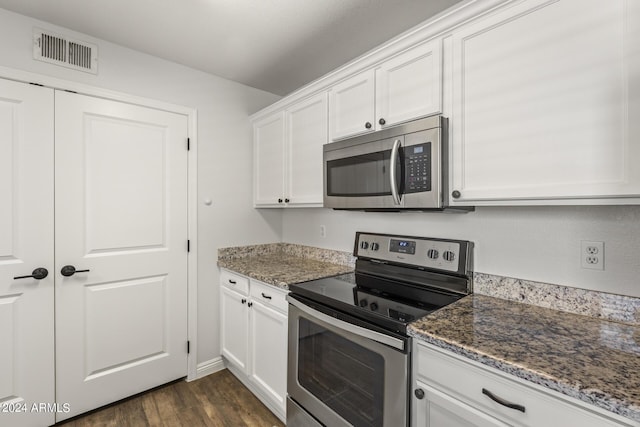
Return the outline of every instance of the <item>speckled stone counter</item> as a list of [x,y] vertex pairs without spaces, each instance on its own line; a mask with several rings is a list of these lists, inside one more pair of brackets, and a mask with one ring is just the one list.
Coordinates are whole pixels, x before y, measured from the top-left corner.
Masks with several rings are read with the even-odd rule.
[[529,381],[536,383],[636,421],[640,421],[640,326],[614,322],[476,294],[466,297],[411,324],[409,334],[416,338]]
[[266,283],[285,289],[291,284],[298,283],[351,272],[354,268],[354,257],[349,253],[284,243],[257,245],[218,249],[218,266]]

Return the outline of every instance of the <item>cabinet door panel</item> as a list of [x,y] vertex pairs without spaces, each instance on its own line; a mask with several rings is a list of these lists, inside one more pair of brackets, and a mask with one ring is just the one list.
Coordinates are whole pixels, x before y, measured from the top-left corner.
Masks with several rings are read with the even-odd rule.
[[453,34],[453,111],[452,124],[453,190],[460,190],[462,197],[459,202],[491,200],[542,200],[640,195],[640,173],[631,160],[640,157],[640,144],[637,140],[637,125],[629,123],[629,95],[638,95],[628,91],[630,61],[638,51],[639,42],[630,35],[630,23],[640,19],[637,8],[624,1],[611,2],[605,10],[597,0],[533,0],[518,3]]
[[287,150],[288,155],[287,180],[288,187],[287,196],[290,205],[312,205],[321,206],[323,202],[323,145],[328,142],[327,94],[324,92],[298,104],[286,111],[288,135]]
[[[441,40],[434,41],[420,45],[383,63],[376,71],[376,126],[380,128],[440,112],[442,95],[441,90],[442,65],[441,56]],[[384,119],[384,126],[379,122]]]
[[[369,132],[375,130],[374,119],[374,105],[375,99],[374,92],[375,88],[374,83],[374,70],[369,70],[352,77],[343,82],[332,87],[329,93],[330,134],[331,140],[335,140],[355,135]],[[369,123],[369,128],[365,125]]]
[[281,206],[284,196],[284,113],[280,112],[254,124],[254,206]]
[[287,316],[264,305],[254,300],[251,309],[251,370],[250,377],[280,407],[284,411],[286,401],[287,329]]
[[221,344],[222,354],[227,360],[235,365],[243,372],[247,372],[248,350],[249,340],[248,336],[249,332],[248,314],[247,297],[222,286],[221,289],[220,317],[221,321]]

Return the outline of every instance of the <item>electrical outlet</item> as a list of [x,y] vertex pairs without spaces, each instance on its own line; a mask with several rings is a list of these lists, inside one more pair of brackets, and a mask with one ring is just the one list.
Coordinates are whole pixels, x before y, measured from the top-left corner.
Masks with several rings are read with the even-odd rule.
[[320,237],[324,238],[325,236],[326,238],[326,226],[324,225],[320,225]]
[[598,241],[581,241],[581,250],[580,255],[582,268],[587,269],[604,270],[604,242]]

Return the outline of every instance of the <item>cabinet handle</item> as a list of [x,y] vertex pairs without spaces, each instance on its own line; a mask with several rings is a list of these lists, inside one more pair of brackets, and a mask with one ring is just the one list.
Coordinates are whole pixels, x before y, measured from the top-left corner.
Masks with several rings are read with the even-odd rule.
[[460,191],[456,190],[455,189],[452,193],[452,197],[456,199],[460,198],[461,196],[461,195]]
[[261,293],[261,294],[263,298],[271,300],[272,298],[272,297],[264,293]]
[[247,307],[252,307],[253,303],[251,302],[250,301],[247,305],[249,306]]
[[385,119],[384,118],[380,118],[379,120],[379,124],[381,125],[385,125],[386,123]]
[[278,200],[278,203],[282,203],[283,201],[280,197]]
[[290,199],[286,198],[285,197],[285,201],[284,199],[285,203],[289,203],[290,201]]
[[497,403],[511,409],[517,410],[522,412],[525,413],[525,406],[513,403],[512,403],[501,398],[495,395],[487,389],[483,388],[482,393],[486,395],[491,399]]
[[424,390],[420,389],[416,389],[414,392],[415,397],[421,400],[425,397],[425,395]]
[[365,124],[365,128],[368,129],[369,129],[373,126],[372,125],[370,122],[366,122]]
[[242,300],[241,298],[241,303],[244,304],[245,304],[247,300],[243,298]]
[[237,282],[234,280],[230,279],[228,281],[230,284],[234,284],[234,286]]

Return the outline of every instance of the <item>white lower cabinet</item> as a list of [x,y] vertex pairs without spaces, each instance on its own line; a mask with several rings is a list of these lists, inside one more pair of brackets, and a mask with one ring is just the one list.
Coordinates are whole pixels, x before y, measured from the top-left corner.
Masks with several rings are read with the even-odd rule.
[[286,417],[287,334],[287,318],[288,304],[285,298],[287,291],[223,270],[221,270],[221,352],[228,368],[277,416],[284,422]]
[[638,426],[632,421],[550,390],[464,358],[430,345],[418,342],[414,344],[412,391],[412,427],[529,426],[559,427],[564,426],[598,427],[615,426]]

